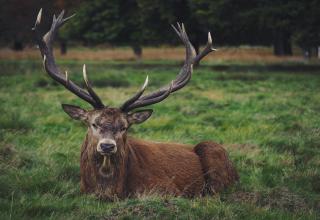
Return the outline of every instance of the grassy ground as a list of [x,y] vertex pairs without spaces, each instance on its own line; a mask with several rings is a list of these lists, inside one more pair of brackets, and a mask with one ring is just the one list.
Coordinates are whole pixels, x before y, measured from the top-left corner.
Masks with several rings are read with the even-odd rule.
[[[131,134],[146,139],[161,141],[171,141],[195,144],[204,140],[213,140],[225,145],[240,174],[240,183],[217,196],[191,199],[149,196],[110,203],[98,200],[92,196],[81,195],[79,191],[79,162],[80,146],[86,130],[81,124],[73,121],[61,110],[60,103],[78,104],[84,107],[89,107],[73,95],[51,81],[45,74],[39,62],[27,61],[0,61],[1,70],[0,79],[0,219],[115,219],[119,218],[134,219],[148,218],[171,219],[318,219],[320,215],[320,71],[300,73],[258,70],[232,71],[218,71],[208,67],[202,67],[196,71],[189,85],[182,91],[174,94],[162,103],[154,106],[155,113],[145,124],[131,128]],[[173,63],[168,66],[160,64],[139,67],[138,65],[112,65],[97,63],[88,63],[88,71],[97,91],[106,103],[117,106],[139,88],[147,73],[150,78],[151,90],[173,79],[179,68]],[[63,62],[74,81],[81,82],[81,64],[76,62]]]

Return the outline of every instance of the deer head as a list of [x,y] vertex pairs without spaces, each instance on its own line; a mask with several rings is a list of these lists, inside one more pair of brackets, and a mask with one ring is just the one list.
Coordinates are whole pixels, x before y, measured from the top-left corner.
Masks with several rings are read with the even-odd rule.
[[108,107],[87,111],[79,107],[71,105],[62,104],[64,111],[72,118],[76,120],[81,120],[87,125],[88,129],[88,134],[91,140],[95,143],[96,147],[96,152],[100,153],[101,155],[106,156],[116,153],[118,148],[122,148],[125,144],[127,131],[129,127],[133,124],[138,124],[143,122],[149,118],[153,111],[149,109],[138,111],[131,113],[124,112],[117,108],[112,108]]
[[127,130],[133,124],[138,124],[147,120],[152,115],[152,110],[148,109],[136,111],[134,110],[160,102],[167,98],[170,94],[184,87],[190,81],[193,68],[193,64],[198,62],[210,52],[215,50],[212,46],[212,41],[210,31],[208,34],[208,42],[203,51],[196,55],[193,45],[190,42],[183,24],[178,23],[176,27],[172,25],[174,30],[183,43],[186,49],[186,56],[184,64],[176,78],[172,82],[156,91],[143,96],[143,94],[148,84],[148,76],[139,91],[118,108],[115,108],[104,105],[100,98],[94,91],[87,76],[86,65],[83,66],[83,74],[86,90],[77,85],[68,78],[68,73],[62,74],[56,64],[53,53],[53,44],[54,38],[59,28],[68,20],[73,16],[63,18],[64,12],[63,10],[57,18],[54,14],[52,24],[50,29],[43,37],[39,32],[38,27],[41,22],[41,18],[42,10],[40,10],[33,30],[35,32],[36,38],[43,60],[44,67],[49,76],[80,98],[92,105],[94,109],[88,111],[76,106],[64,104],[62,106],[63,109],[71,118],[83,121],[88,127],[88,134],[95,147],[96,152],[104,156],[116,154],[119,149],[125,145]]

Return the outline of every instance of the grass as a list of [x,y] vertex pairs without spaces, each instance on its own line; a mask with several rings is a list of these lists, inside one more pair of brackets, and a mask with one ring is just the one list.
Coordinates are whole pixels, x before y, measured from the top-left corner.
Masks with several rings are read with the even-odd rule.
[[[0,85],[0,219],[154,219],[319,219],[320,212],[320,71],[293,73],[289,71],[278,71],[268,72],[263,69],[258,70],[249,68],[244,71],[217,71],[206,65],[196,70],[189,85],[181,91],[174,94],[162,103],[154,106],[154,115],[144,124],[131,128],[131,134],[141,138],[162,141],[171,141],[195,144],[204,140],[213,140],[225,145],[240,174],[240,180],[238,184],[217,196],[191,199],[153,196],[149,196],[110,203],[101,201],[90,195],[81,195],[79,191],[79,160],[80,148],[86,129],[79,123],[73,121],[61,110],[60,103],[76,104],[88,108],[89,106],[53,82],[45,74],[39,62],[29,61],[1,61]],[[149,91],[173,79],[178,70],[178,65],[172,61],[168,66],[166,62],[141,67],[124,63],[118,65],[89,62],[88,71],[97,91],[105,102],[116,107],[139,88],[148,73],[150,80]],[[70,61],[63,63],[73,80],[81,84],[81,63]]]

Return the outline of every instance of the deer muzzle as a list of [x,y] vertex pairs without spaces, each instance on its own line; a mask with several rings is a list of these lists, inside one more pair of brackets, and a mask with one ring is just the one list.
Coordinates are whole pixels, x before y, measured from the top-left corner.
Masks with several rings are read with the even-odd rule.
[[103,139],[101,140],[100,140],[97,146],[97,151],[102,155],[108,155],[116,153],[117,149],[116,142],[114,140],[110,139]]

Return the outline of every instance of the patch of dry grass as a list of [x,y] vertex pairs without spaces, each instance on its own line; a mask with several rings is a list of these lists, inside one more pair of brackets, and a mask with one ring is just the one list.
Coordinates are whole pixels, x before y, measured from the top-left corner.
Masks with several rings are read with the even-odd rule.
[[[290,56],[278,57],[273,55],[272,48],[266,47],[220,47],[218,51],[205,58],[206,61],[211,62],[261,62],[265,63],[286,62],[303,61],[300,50],[295,50],[295,56]],[[57,57],[69,60],[73,60],[112,61],[122,61],[135,60],[135,56],[130,48],[86,48],[79,47],[75,48],[70,48],[66,55],[61,55],[57,52]],[[142,60],[183,60],[185,55],[184,47],[164,47],[149,47],[143,48],[143,53]],[[0,59],[12,60],[19,59],[39,59],[39,52],[37,48],[27,48],[21,52],[17,52],[7,48],[2,48],[0,51]]]

